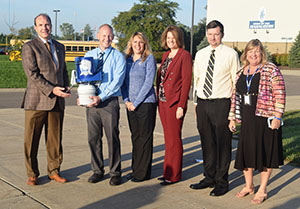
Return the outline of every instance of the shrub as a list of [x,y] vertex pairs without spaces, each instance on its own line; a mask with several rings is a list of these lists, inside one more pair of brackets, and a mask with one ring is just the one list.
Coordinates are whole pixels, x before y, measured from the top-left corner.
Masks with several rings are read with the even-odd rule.
[[272,59],[272,62],[278,66],[289,66],[289,55],[287,54],[283,54],[275,53],[277,54],[273,54],[271,55]]
[[289,61],[290,67],[300,67],[300,31],[295,40],[295,41],[292,46],[289,53]]
[[162,57],[165,52],[166,51],[155,51],[157,52],[153,52],[153,54],[155,58],[157,64],[160,64],[162,60]]

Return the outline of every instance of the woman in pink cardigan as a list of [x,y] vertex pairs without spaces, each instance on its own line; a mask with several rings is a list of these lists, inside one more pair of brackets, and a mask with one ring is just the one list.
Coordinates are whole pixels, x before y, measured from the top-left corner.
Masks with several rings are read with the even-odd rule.
[[231,109],[229,115],[230,124],[229,129],[234,133],[237,121],[241,120],[241,130],[239,138],[238,148],[234,167],[239,170],[243,171],[245,179],[245,185],[240,192],[235,195],[239,198],[254,193],[253,174],[253,170],[257,170],[261,172],[261,180],[259,188],[251,202],[254,204],[261,204],[267,197],[267,191],[266,187],[273,168],[278,168],[279,165],[283,165],[282,135],[281,128],[283,115],[285,107],[285,99],[286,95],[283,77],[280,71],[274,64],[267,62],[267,55],[262,43],[257,39],[249,41],[241,58],[242,63],[243,61],[243,66],[236,79],[236,88],[233,93],[231,104]]

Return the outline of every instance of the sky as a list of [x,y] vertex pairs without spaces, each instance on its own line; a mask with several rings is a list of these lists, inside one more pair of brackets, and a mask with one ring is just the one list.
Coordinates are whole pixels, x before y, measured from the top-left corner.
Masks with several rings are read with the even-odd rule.
[[[10,33],[8,25],[12,25],[17,29],[29,27],[33,25],[33,20],[36,15],[40,13],[47,13],[51,18],[53,26],[52,34],[55,34],[55,12],[52,10],[61,10],[57,14],[57,34],[60,35],[59,25],[63,23],[71,23],[77,33],[81,31],[87,23],[93,29],[105,23],[111,24],[111,20],[121,12],[127,11],[136,3],[140,3],[140,0],[89,0],[85,1],[81,0],[0,0],[1,9],[0,16],[0,33],[8,34]],[[185,25],[190,27],[192,22],[192,0],[168,0],[179,3],[179,9],[176,13],[176,20]],[[195,25],[204,17],[206,17],[206,12],[205,7],[208,0],[194,0],[195,4],[194,25]]]

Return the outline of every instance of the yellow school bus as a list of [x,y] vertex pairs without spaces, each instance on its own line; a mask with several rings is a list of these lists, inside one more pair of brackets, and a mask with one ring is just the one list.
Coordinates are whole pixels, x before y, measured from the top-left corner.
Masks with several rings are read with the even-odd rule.
[[57,40],[61,43],[64,44],[65,48],[65,60],[66,62],[70,61],[74,62],[75,61],[75,57],[84,56],[86,52],[93,49],[98,47],[99,43],[98,41],[75,41]]
[[[57,41],[65,45],[65,61],[67,62],[71,61],[73,62],[75,61],[75,57],[84,56],[86,52],[93,49],[98,47],[99,43],[99,41],[75,41],[63,40],[59,40]],[[10,52],[10,61],[20,61],[21,59],[21,52],[17,50]],[[10,44],[13,45],[17,42],[15,40],[11,40]],[[25,43],[30,40],[19,40],[19,42]],[[112,43],[112,46],[115,47],[115,43]]]

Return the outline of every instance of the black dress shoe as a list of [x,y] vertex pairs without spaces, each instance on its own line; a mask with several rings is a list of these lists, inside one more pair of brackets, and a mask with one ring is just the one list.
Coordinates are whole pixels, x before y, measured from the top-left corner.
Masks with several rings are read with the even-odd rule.
[[165,179],[164,177],[160,177],[158,178],[157,179],[157,180],[162,181],[166,180]]
[[200,189],[204,189],[209,187],[212,188],[215,186],[214,183],[209,182],[205,179],[201,181],[200,182],[195,184],[191,184],[190,187],[192,189],[197,189],[195,190]]
[[145,180],[140,180],[133,177],[131,179],[132,182],[143,182]]
[[101,174],[94,173],[93,175],[89,177],[88,182],[91,183],[96,183],[102,180],[104,176],[105,175]]
[[131,173],[126,176],[127,180],[131,180],[133,177],[132,173]]
[[221,196],[227,193],[228,191],[228,187],[225,187],[217,186],[210,192],[210,196]]
[[160,184],[160,185],[165,186],[171,185],[176,183],[178,182],[172,182],[165,180],[163,180]]
[[112,176],[110,179],[109,184],[112,186],[120,185],[122,182],[122,180],[120,176]]

